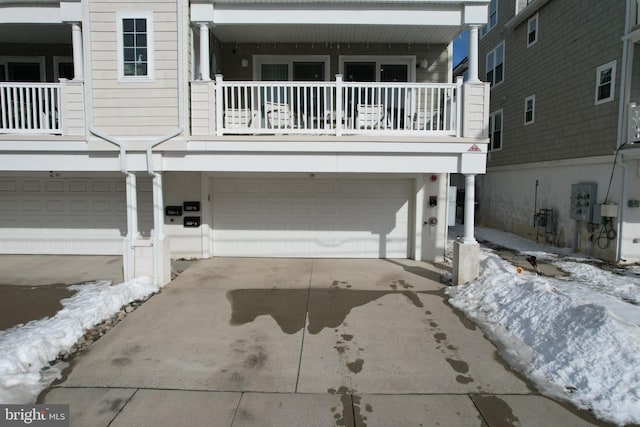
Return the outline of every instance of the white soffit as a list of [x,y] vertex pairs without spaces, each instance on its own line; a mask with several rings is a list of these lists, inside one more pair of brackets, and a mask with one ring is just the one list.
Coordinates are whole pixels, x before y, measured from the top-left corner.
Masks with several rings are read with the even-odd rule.
[[439,27],[417,26],[388,26],[345,25],[219,25],[212,29],[216,37],[222,42],[249,43],[254,43],[258,40],[262,43],[335,43],[406,43],[410,44],[427,43],[448,43],[456,37],[462,29],[457,26]]

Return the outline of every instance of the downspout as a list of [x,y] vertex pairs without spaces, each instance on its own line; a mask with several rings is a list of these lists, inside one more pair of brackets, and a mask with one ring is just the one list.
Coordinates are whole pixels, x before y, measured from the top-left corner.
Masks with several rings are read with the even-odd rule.
[[[616,150],[616,158],[613,164],[618,163],[618,156],[619,150],[623,145],[627,143],[626,139],[628,124],[625,119],[627,118],[627,108],[626,108],[630,90],[627,86],[627,78],[631,65],[629,59],[629,38],[627,37],[630,29],[631,9],[631,0],[626,0],[625,22],[623,42],[622,70],[621,71],[620,93]],[[623,169],[620,203],[619,215],[617,227],[617,243],[615,257],[616,263],[624,261],[621,256],[622,252],[622,244],[624,228],[624,218],[626,193],[627,189],[628,169],[625,163],[622,154],[619,157],[619,163]]]
[[152,237],[153,241],[153,256],[154,284],[160,285],[158,280],[161,272],[159,243],[165,239],[164,225],[162,175],[155,171],[153,163],[153,148],[160,144],[181,134],[184,129],[184,120],[183,116],[184,110],[184,88],[182,87],[183,77],[183,53],[182,55],[183,26],[182,1],[176,1],[177,9],[177,29],[178,33],[177,44],[177,54],[178,68],[177,72],[178,88],[178,127],[166,135],[149,142],[146,149],[147,172],[153,177],[153,197],[154,227],[155,231]]
[[[183,89],[181,84],[183,72],[182,56],[182,9],[181,2],[176,1],[177,9],[177,26],[178,34],[177,49],[178,71],[177,75],[178,83],[178,128],[166,135],[149,142],[146,151],[148,173],[153,176],[154,212],[154,224],[155,232],[153,238],[153,254],[154,284],[158,285],[158,279],[160,271],[158,246],[157,242],[164,239],[164,228],[162,210],[162,179],[161,174],[155,172],[153,167],[152,152],[154,147],[182,133],[184,128],[183,112],[184,108]],[[91,81],[91,72],[86,72],[85,76],[87,92],[88,127],[90,133],[118,147],[120,159],[120,171],[129,178],[135,179],[135,174],[128,171],[125,142],[118,138],[107,134],[93,126],[93,95]],[[91,64],[90,33],[90,25],[89,0],[87,0],[84,9],[84,18],[87,28],[83,33],[83,41],[85,52],[86,63]],[[137,233],[137,209],[136,208],[132,220],[135,230],[128,230],[127,240],[130,243]],[[126,270],[132,276],[132,257],[127,255],[127,263]]]
[[[92,74],[90,69],[84,72],[85,87],[87,95],[87,115],[88,129],[91,134],[112,144],[119,148],[120,166],[120,171],[126,178],[128,183],[135,180],[135,174],[128,171],[125,142],[109,135],[95,128],[93,121],[93,105]],[[83,66],[91,63],[90,34],[90,23],[89,0],[85,0],[83,9],[84,15],[83,27],[85,27],[82,33],[83,39],[83,46],[85,62]],[[138,232],[137,219],[137,203],[127,200],[127,205],[133,205],[133,212],[130,214],[128,208],[128,225],[126,250],[130,252],[132,240],[137,237]],[[134,276],[132,261],[132,257],[130,253],[126,258],[124,277],[125,280],[130,280]],[[131,195],[127,187],[127,199]]]

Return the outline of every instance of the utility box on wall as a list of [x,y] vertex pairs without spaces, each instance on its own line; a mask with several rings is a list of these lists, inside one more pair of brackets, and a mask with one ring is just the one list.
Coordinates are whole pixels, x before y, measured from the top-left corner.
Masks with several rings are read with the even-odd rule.
[[593,216],[593,207],[596,202],[597,192],[597,184],[593,183],[583,183],[581,184],[573,184],[571,187],[570,214],[570,218],[579,221],[592,222]]

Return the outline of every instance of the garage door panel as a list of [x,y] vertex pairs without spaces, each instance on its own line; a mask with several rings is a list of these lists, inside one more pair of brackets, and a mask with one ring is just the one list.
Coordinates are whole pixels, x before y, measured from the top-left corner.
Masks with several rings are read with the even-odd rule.
[[[357,180],[246,180],[216,179],[213,185],[213,248],[215,256],[336,257],[372,258],[385,257],[406,258],[408,250],[408,220],[411,185],[409,180],[396,180],[391,184],[382,180],[365,181]],[[228,189],[253,187],[254,191],[233,193]]]
[[122,237],[126,232],[126,210],[124,178],[41,178],[25,177],[13,179],[7,178],[0,179],[0,253],[49,254],[122,254]]

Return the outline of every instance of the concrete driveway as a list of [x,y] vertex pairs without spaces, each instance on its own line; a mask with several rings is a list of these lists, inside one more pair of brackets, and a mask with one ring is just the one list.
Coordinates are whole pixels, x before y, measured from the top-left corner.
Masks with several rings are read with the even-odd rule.
[[495,348],[474,325],[452,309],[445,301],[444,286],[438,282],[440,272],[429,264],[404,260],[252,259],[216,258],[197,262],[74,361],[66,378],[41,397],[42,403],[70,403],[72,426],[292,426],[470,426],[535,425],[562,426],[598,424],[587,414],[573,411],[544,397],[504,365]]

